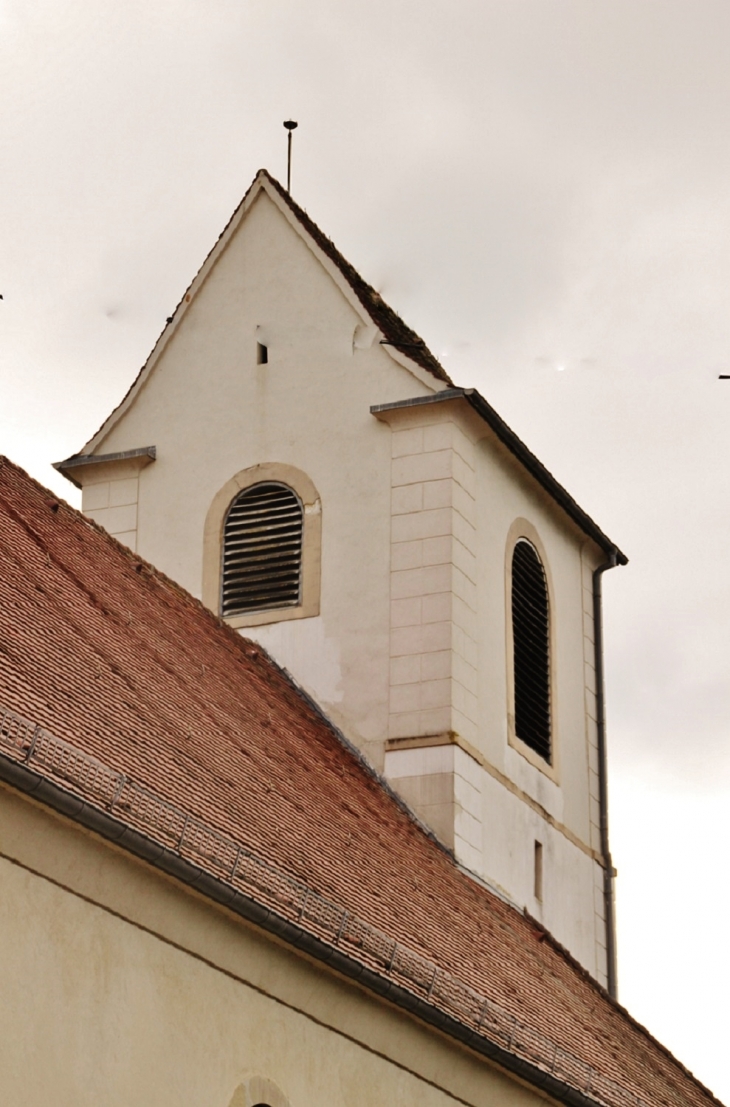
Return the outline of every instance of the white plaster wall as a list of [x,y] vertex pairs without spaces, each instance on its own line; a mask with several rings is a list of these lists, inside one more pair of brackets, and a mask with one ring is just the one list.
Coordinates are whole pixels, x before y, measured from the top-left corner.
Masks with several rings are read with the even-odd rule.
[[[600,561],[600,554],[553,505],[545,493],[526,480],[501,446],[488,436],[480,441],[477,489],[478,544],[483,555],[478,566],[480,681],[479,702],[480,731],[477,746],[486,759],[584,842],[591,845],[591,813],[589,783],[589,745],[587,733],[586,688],[593,675],[592,643],[584,634],[584,576]],[[515,520],[524,518],[535,528],[543,547],[550,586],[551,616],[554,626],[554,647],[551,660],[554,672],[553,721],[553,757],[557,784],[510,745],[508,738],[508,674],[511,663],[508,647],[507,625],[510,603],[506,588],[507,540]]]
[[[105,453],[154,443],[158,459],[140,474],[137,551],[199,597],[201,591],[203,524],[213,496],[237,471],[261,462],[292,464],[308,474],[321,496],[323,509],[321,618],[242,631],[265,644],[380,766],[387,723],[388,679],[390,502],[390,431],[371,416],[369,406],[427,393],[429,389],[363,334],[362,320],[270,199],[261,193],[198,294],[133,405],[96,449]],[[269,364],[256,365],[256,342],[266,340]]]
[[[600,962],[602,931],[593,860],[570,842],[571,835],[587,849],[599,847],[590,575],[601,555],[522,469],[464,402],[428,405],[395,412],[389,425],[372,417],[370,406],[428,394],[430,387],[394,362],[273,202],[262,192],[192,302],[136,400],[95,451],[105,453],[156,445],[158,458],[140,473],[134,538],[138,552],[200,596],[204,521],[214,495],[236,472],[256,464],[278,461],[306,472],[322,501],[322,588],[320,616],[246,629],[304,686],[380,770],[386,741],[448,732],[473,748],[476,760],[458,750],[448,781],[395,771],[389,754],[389,773],[467,867],[499,886],[517,903],[530,904],[533,875],[522,866],[533,861],[535,838],[544,843],[546,879],[543,920],[591,971]],[[551,613],[555,628],[554,767],[545,773],[509,743],[507,539],[520,517],[539,535],[551,587]],[[108,502],[84,500],[100,523],[114,512],[109,484]],[[256,365],[256,342],[268,345],[268,365]]]
[[[456,743],[446,745],[396,749],[386,751],[385,771],[389,780],[449,848],[453,849],[458,861],[508,898],[517,908],[525,908],[565,945],[583,966],[605,984],[606,978],[605,943],[601,867],[582,844],[569,837],[560,824],[556,825],[507,787]],[[535,898],[535,841],[543,845],[542,899]],[[557,798],[560,790],[554,785]]]
[[[454,678],[449,712],[419,726],[418,718],[410,719],[411,733],[433,734],[450,726],[495,768],[589,846],[592,842],[597,765],[589,732],[595,719],[592,620],[589,609],[591,573],[601,555],[521,468],[473,413],[461,411],[462,439],[472,436],[475,476],[468,479],[451,475],[459,446],[434,452],[421,445],[438,429],[447,430],[455,417],[452,404],[436,404],[391,413],[398,470],[394,468],[392,577],[413,586],[409,597],[394,596],[393,609],[400,623],[408,621],[415,627],[397,627],[398,659],[394,668],[399,706],[407,704],[402,692],[413,693],[404,676],[417,671],[407,658],[418,653],[418,632],[423,636],[423,605],[427,598],[430,609],[443,594],[435,595],[431,577],[414,580],[418,569],[402,572],[405,554],[422,556],[420,547],[430,540],[437,524],[452,528],[445,584],[450,632],[443,648],[450,652],[451,673],[465,671],[463,682]],[[551,662],[554,673],[553,718],[553,764],[546,773],[510,744],[508,731],[510,652],[507,627],[511,603],[507,587],[508,539],[516,520],[524,519],[539,535],[549,580],[554,641]],[[451,483],[447,505],[437,512],[428,508],[427,491]],[[408,444],[411,481],[404,487],[402,454]],[[453,541],[459,527],[464,534],[475,525],[476,537]],[[408,633],[414,641],[411,651],[399,645]],[[402,727],[392,732],[394,739],[407,736]],[[402,511],[412,493],[409,513]],[[478,556],[467,558],[473,544]],[[477,576],[473,588],[468,574]]]
[[84,513],[130,549],[136,551],[137,535],[137,520],[139,489],[139,459],[132,459],[115,465],[102,464],[91,466],[85,475],[82,497],[82,506]]
[[[490,435],[480,441],[477,485],[479,546],[483,553],[478,570],[480,675],[478,752],[533,804],[523,801],[487,773],[483,775],[484,827],[483,875],[501,885],[513,900],[528,907],[589,971],[605,982],[605,930],[601,899],[594,894],[601,867],[589,852],[598,849],[597,764],[589,698],[594,694],[592,619],[589,614],[591,572],[602,559],[599,551],[558,512],[545,493],[523,477],[513,460]],[[553,629],[553,779],[509,743],[508,727],[510,659],[507,630],[510,600],[506,590],[507,539],[516,519],[525,518],[539,535],[549,579]],[[543,843],[544,889],[542,905],[534,899],[534,840]],[[534,809],[537,804],[564,832]]]
[[331,706],[341,704],[344,697],[341,640],[338,635],[327,636],[324,620],[320,615],[303,620],[283,621],[256,627],[247,628],[243,633],[259,642],[274,658],[287,659],[286,667],[299,684],[309,689],[317,688],[321,701],[325,701]]
[[[517,906],[524,907],[564,944],[587,970],[605,981],[605,964],[600,964],[597,944],[605,948],[603,934],[597,933],[594,900],[594,870],[599,868],[596,862],[561,832],[483,770],[481,774],[483,811],[482,820],[483,844],[481,875],[504,891]],[[543,894],[541,903],[534,896],[534,841],[543,844]]]
[[[397,655],[391,661],[391,740],[386,757],[386,775],[464,864],[539,918],[588,969],[605,981],[605,928],[601,895],[595,894],[602,875],[593,851],[599,849],[591,574],[601,555],[518,465],[472,411],[461,401],[400,410],[385,414],[393,433],[393,579],[398,590],[393,602]],[[548,576],[553,630],[553,758],[550,766],[510,739],[510,668],[508,565],[518,519],[521,532],[538,540]],[[439,710],[423,711],[424,691],[436,682],[423,665],[433,657],[445,657],[443,677],[448,677],[449,703]],[[439,582],[418,569],[427,543],[443,542],[446,533],[442,586],[449,591],[435,596]],[[441,655],[424,633],[432,629],[430,612],[441,599],[445,624]],[[453,745],[439,749],[398,748],[409,734],[431,743],[440,731]],[[541,904],[534,897],[535,840],[543,845],[544,892]],[[450,760],[450,769],[436,771],[431,764],[437,756]],[[401,599],[403,577],[410,588],[408,599]],[[441,511],[433,510],[436,495],[441,496]]]

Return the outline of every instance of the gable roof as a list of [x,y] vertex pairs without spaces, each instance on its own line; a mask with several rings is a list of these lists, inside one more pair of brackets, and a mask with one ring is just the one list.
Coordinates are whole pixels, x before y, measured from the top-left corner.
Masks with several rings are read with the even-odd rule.
[[342,280],[347,291],[383,336],[381,343],[386,349],[391,348],[401,361],[407,359],[447,386],[454,383],[423,341],[358,273],[329,239],[275,178],[264,169],[260,169],[247,191],[167,322],[147,360],[123,398],[76,457],[91,453],[126,409],[149,374],[184,315],[187,308],[257,197],[263,190],[289,217],[290,221],[332,273]]
[[[229,887],[227,902],[247,904],[248,916],[349,973],[569,1103],[605,1102],[613,1107],[708,1105],[718,1101],[566,955],[540,926],[463,873],[261,648],[236,634],[180,588],[7,461],[0,458],[0,704],[17,715],[0,717],[0,774],[76,817],[131,848],[195,884],[216,899],[223,883],[211,843],[238,843],[279,888],[270,894],[258,876],[238,899]],[[103,785],[114,773],[149,791],[166,810],[191,814],[205,845],[193,866],[182,857],[176,870],[169,843],[147,834],[135,848],[133,803],[103,803]],[[93,779],[54,767],[53,742],[69,743],[94,770]],[[327,928],[325,915],[341,909],[348,920],[348,945]],[[310,888],[321,911],[306,912],[302,890]],[[30,735],[45,752],[32,763]],[[23,717],[46,729],[23,728]]]

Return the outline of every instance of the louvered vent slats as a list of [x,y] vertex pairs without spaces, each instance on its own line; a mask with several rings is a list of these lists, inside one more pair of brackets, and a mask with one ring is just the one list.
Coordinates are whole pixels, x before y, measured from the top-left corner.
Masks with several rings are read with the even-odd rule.
[[514,655],[515,728],[517,736],[547,761],[551,758],[549,617],[547,585],[544,570],[536,551],[528,541],[519,541],[515,547],[512,564],[512,616]]
[[265,482],[244,490],[231,505],[224,526],[222,586],[222,612],[224,616],[297,605],[300,600],[303,517],[302,505],[296,494],[286,486],[272,482]]

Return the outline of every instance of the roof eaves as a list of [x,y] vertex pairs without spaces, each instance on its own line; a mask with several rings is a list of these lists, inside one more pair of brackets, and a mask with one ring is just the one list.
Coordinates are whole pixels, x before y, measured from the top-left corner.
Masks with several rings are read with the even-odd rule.
[[370,410],[375,416],[389,411],[457,400],[465,400],[487,424],[496,436],[583,532],[608,554],[614,557],[617,565],[626,565],[629,559],[608,537],[505,422],[476,389],[451,388],[433,394],[385,404],[371,406]]
[[52,463],[53,467],[78,487],[82,487],[81,483],[75,479],[72,471],[79,468],[107,463],[138,461],[140,468],[156,459],[156,446],[148,446],[130,450],[105,454],[76,454],[60,462]]
[[[431,988],[425,999],[389,975],[377,971],[331,942],[324,940],[297,921],[236,888],[233,884],[181,854],[182,844],[176,849],[135,828],[111,810],[107,811],[51,779],[45,774],[0,751],[0,779],[75,822],[111,841],[123,849],[236,913],[243,918],[393,1003],[570,1107],[599,1107],[603,1101],[588,1094],[593,1079],[599,1075],[587,1067],[588,1085],[584,1092],[522,1056],[513,1048],[511,1039],[505,1047],[486,1036],[481,1017],[476,1029],[464,1019],[450,1014],[431,999]],[[92,759],[94,766],[103,770],[107,767]],[[306,899],[316,895],[307,889]],[[637,1099],[635,1107],[644,1107]],[[46,738],[53,737],[44,730]]]

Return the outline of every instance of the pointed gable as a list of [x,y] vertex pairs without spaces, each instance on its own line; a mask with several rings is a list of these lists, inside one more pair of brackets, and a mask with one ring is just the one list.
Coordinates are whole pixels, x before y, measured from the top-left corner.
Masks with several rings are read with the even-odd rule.
[[372,320],[384,336],[384,343],[403,353],[439,380],[451,384],[450,378],[425,343],[382,298],[378,292],[364,280],[311,219],[274,178],[262,169],[257,178],[264,176],[285,202],[297,220],[327,258],[331,260],[352,289]]
[[[75,458],[92,454],[136,398],[213,270],[244,220],[263,192],[275,204],[363,319],[381,334],[380,344],[398,363],[412,369],[425,370],[425,377],[444,387],[452,384],[449,376],[423,341],[358,273],[308,215],[267,170],[261,169],[167,322],[147,360],[122,400]],[[58,466],[62,471],[67,462],[61,462]]]

